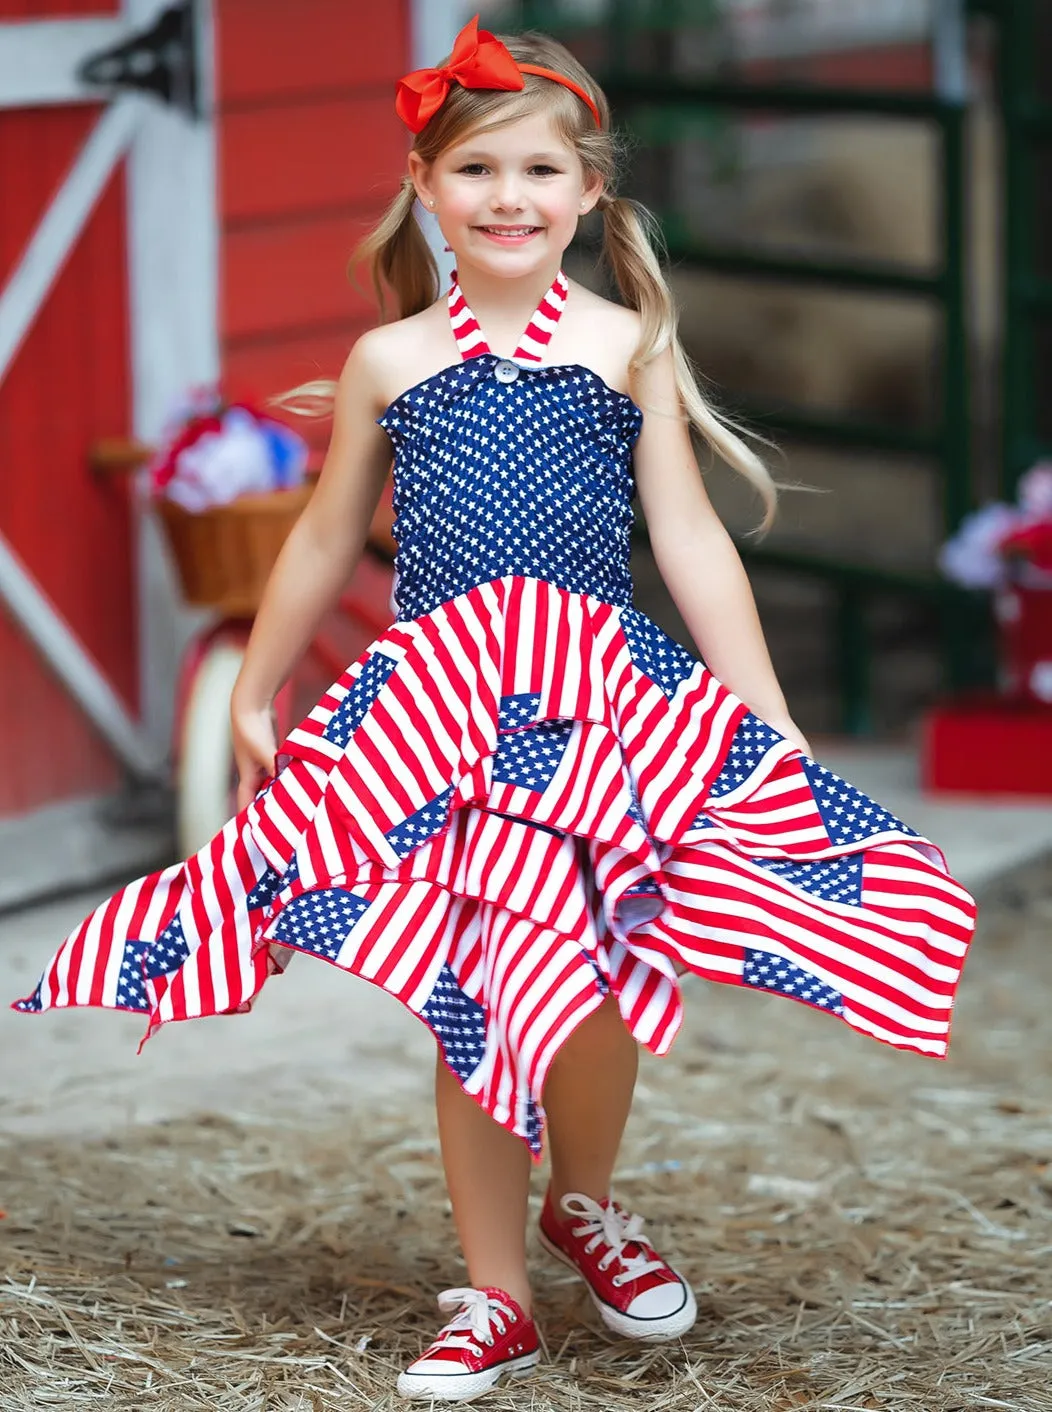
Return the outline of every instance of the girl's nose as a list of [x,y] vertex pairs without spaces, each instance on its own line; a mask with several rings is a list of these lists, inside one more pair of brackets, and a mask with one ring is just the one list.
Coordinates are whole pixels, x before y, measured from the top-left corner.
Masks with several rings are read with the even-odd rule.
[[511,177],[507,177],[498,182],[493,193],[492,204],[494,210],[521,211],[524,205],[521,188],[517,180]]

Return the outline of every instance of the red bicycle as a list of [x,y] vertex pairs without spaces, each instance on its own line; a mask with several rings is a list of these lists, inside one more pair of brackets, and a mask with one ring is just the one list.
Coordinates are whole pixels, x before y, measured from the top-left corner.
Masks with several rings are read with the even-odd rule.
[[[231,693],[241,667],[254,613],[278,551],[313,490],[313,478],[297,489],[243,497],[194,515],[167,500],[155,501],[177,569],[183,596],[188,605],[212,609],[216,617],[189,640],[178,669],[172,742],[172,767],[176,798],[176,834],[180,856],[189,857],[216,835],[235,811],[236,777],[229,709]],[[371,527],[367,548],[344,594],[311,643],[296,673],[275,701],[275,733],[280,742],[324,690],[394,620],[390,607],[394,552],[389,509],[382,504]],[[132,473],[149,459],[151,449],[136,442],[112,441],[100,443],[91,453],[94,468],[109,473]]]

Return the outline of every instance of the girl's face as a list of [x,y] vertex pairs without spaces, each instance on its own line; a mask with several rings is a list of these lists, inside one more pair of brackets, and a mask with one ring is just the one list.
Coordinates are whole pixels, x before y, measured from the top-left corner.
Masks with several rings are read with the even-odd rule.
[[581,162],[573,150],[565,146],[546,114],[535,114],[496,130],[472,135],[441,153],[429,168],[415,152],[410,154],[410,172],[423,205],[435,212],[442,232],[461,266],[469,264],[501,277],[520,277],[540,269],[557,267],[581,216],[593,208],[603,188],[597,177],[587,184]]

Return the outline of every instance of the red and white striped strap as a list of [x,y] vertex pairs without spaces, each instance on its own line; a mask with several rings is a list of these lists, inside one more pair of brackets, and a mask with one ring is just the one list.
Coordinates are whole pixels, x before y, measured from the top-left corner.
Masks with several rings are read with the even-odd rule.
[[[568,282],[561,269],[530,320],[512,357],[516,361],[540,363],[564,308],[568,293]],[[448,306],[453,333],[463,359],[492,353],[478,322],[465,299],[454,271],[448,298]]]

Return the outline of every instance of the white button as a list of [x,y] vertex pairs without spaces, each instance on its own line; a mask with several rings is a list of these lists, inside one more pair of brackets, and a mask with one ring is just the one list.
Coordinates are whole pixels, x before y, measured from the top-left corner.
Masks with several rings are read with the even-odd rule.
[[514,362],[505,359],[498,362],[494,369],[494,374],[497,380],[506,384],[512,383],[519,377],[520,369]]

